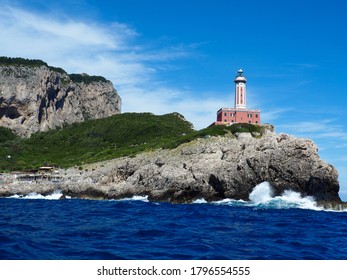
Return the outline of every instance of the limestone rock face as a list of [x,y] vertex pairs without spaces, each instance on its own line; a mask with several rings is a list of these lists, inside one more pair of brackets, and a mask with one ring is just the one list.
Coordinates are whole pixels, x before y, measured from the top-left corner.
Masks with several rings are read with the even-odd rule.
[[[73,196],[96,196],[106,198],[118,198],[131,197],[135,195],[148,195],[149,199],[157,201],[186,202],[203,198],[209,201],[227,198],[248,200],[250,194],[255,186],[262,182],[267,181],[274,187],[274,195],[280,195],[286,190],[292,190],[300,193],[304,196],[312,196],[318,201],[328,201],[341,202],[338,193],[339,189],[338,174],[335,168],[331,165],[326,163],[319,158],[315,144],[311,140],[300,139],[284,134],[277,135],[273,133],[259,139],[239,135],[237,139],[221,137],[200,140],[186,144],[172,150],[160,150],[139,155],[133,158],[125,158],[91,165],[86,167],[89,171],[83,173],[83,179],[78,183],[69,182],[65,186],[66,193]],[[88,180],[94,182],[89,185]]]
[[38,66],[34,67],[26,66],[0,66],[0,126],[10,127],[15,133],[28,138],[32,133],[39,131],[46,131],[67,124],[84,121],[90,119],[107,117],[121,112],[121,100],[115,89],[110,81],[103,80],[90,82],[73,82],[68,74],[63,71],[56,71],[46,66]]

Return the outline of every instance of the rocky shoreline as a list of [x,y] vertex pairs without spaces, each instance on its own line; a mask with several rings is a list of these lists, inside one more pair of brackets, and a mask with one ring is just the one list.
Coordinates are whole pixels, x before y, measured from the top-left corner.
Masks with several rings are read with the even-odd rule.
[[60,189],[64,195],[79,198],[106,199],[116,199],[127,198],[138,195],[147,196],[150,201],[162,201],[176,203],[188,203],[198,199],[204,199],[209,202],[227,198],[249,200],[249,195],[257,184],[267,181],[273,186],[275,196],[280,195],[286,190],[292,190],[299,193],[303,196],[313,196],[320,205],[330,206],[343,205],[338,194],[339,190],[338,174],[335,168],[319,158],[317,146],[310,140],[301,139],[285,134],[276,134],[268,130],[261,138],[254,137],[249,133],[240,133],[233,135],[200,139],[182,145],[172,150],[157,150],[143,153],[133,157],[127,157],[86,165],[82,169],[72,168],[60,171],[62,178],[61,182],[30,182],[10,181],[7,176],[0,185],[0,196],[5,197],[13,195],[25,195],[32,192],[43,194],[49,194]]

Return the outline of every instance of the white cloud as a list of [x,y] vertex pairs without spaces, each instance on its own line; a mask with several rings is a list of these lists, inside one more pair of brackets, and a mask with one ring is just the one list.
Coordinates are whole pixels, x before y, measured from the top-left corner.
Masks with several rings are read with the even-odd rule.
[[275,109],[270,109],[266,111],[261,112],[262,123],[263,122],[270,123],[278,119],[286,113],[291,111],[294,109],[288,108],[273,108]]
[[334,119],[317,119],[314,121],[307,121],[283,124],[281,127],[287,130],[293,131],[297,134],[301,134],[310,135],[316,138],[329,138],[332,140],[336,139],[340,141],[343,140],[347,140],[347,133],[340,124],[336,124]]
[[0,52],[13,56],[24,56],[32,58],[41,58],[47,60],[50,64],[66,65],[71,68],[80,68],[88,64],[101,68],[107,62],[108,65],[114,63],[116,67],[114,72],[121,70],[125,67],[134,69],[134,65],[136,65],[134,75],[138,69],[147,69],[146,65],[142,62],[168,61],[187,56],[188,55],[187,48],[181,45],[159,49],[154,47],[151,50],[133,42],[139,35],[135,30],[123,23],[115,22],[107,25],[89,21],[80,21],[69,18],[65,16],[60,17],[53,13],[43,15],[8,6],[3,6],[0,11],[0,34],[2,41],[0,48]]
[[[124,106],[123,107],[124,111],[144,112],[154,112],[157,114],[163,114],[173,112],[178,112],[184,115],[188,121],[192,122],[197,130],[203,128],[214,122],[216,118],[216,111],[220,108],[223,103],[224,99],[210,98],[201,95],[200,98],[192,98],[193,94],[191,92],[183,90],[177,90],[165,87],[153,87],[152,90],[145,90],[135,87],[127,87],[122,90],[123,94],[122,97]],[[211,94],[207,94],[207,96],[213,96],[212,92]]]
[[69,21],[64,21],[58,18],[54,19],[41,17],[35,14],[12,8],[4,7],[0,12],[0,34],[2,39],[2,43],[0,48],[2,52],[12,54],[17,56],[40,57],[44,57],[58,63],[58,58],[62,59],[66,55],[76,54],[81,55],[102,49],[113,50],[120,49],[124,42],[127,38],[124,34],[123,29],[119,27],[116,36],[100,26],[89,26],[85,23]]

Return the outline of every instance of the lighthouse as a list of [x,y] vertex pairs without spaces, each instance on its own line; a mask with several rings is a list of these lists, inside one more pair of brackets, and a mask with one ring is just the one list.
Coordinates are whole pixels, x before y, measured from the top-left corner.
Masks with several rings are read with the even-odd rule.
[[222,108],[217,111],[217,121],[211,125],[230,125],[234,123],[241,123],[260,124],[260,110],[251,109],[247,109],[246,100],[247,102],[246,96],[247,98],[246,91],[246,84],[247,80],[243,73],[243,69],[239,69],[234,79],[235,86],[234,99],[234,108]]
[[246,79],[243,75],[243,71],[241,68],[239,71],[238,69],[237,75],[234,80],[235,86],[235,103],[234,107],[235,109],[239,109],[246,110],[246,84],[247,80]]

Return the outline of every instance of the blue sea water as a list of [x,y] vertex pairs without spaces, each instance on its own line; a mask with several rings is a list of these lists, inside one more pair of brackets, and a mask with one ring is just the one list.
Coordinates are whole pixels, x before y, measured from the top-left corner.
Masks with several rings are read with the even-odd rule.
[[296,193],[288,192],[279,197],[272,197],[268,185],[258,185],[251,197],[251,202],[228,200],[212,203],[201,200],[191,204],[177,204],[149,202],[146,198],[135,198],[124,200],[110,200],[106,201],[71,199],[58,200],[59,193],[48,197],[33,194],[25,199],[16,197],[0,199],[0,259],[94,259],[225,259],[347,259],[347,212],[324,211],[316,207],[314,201],[309,198],[302,198]]

